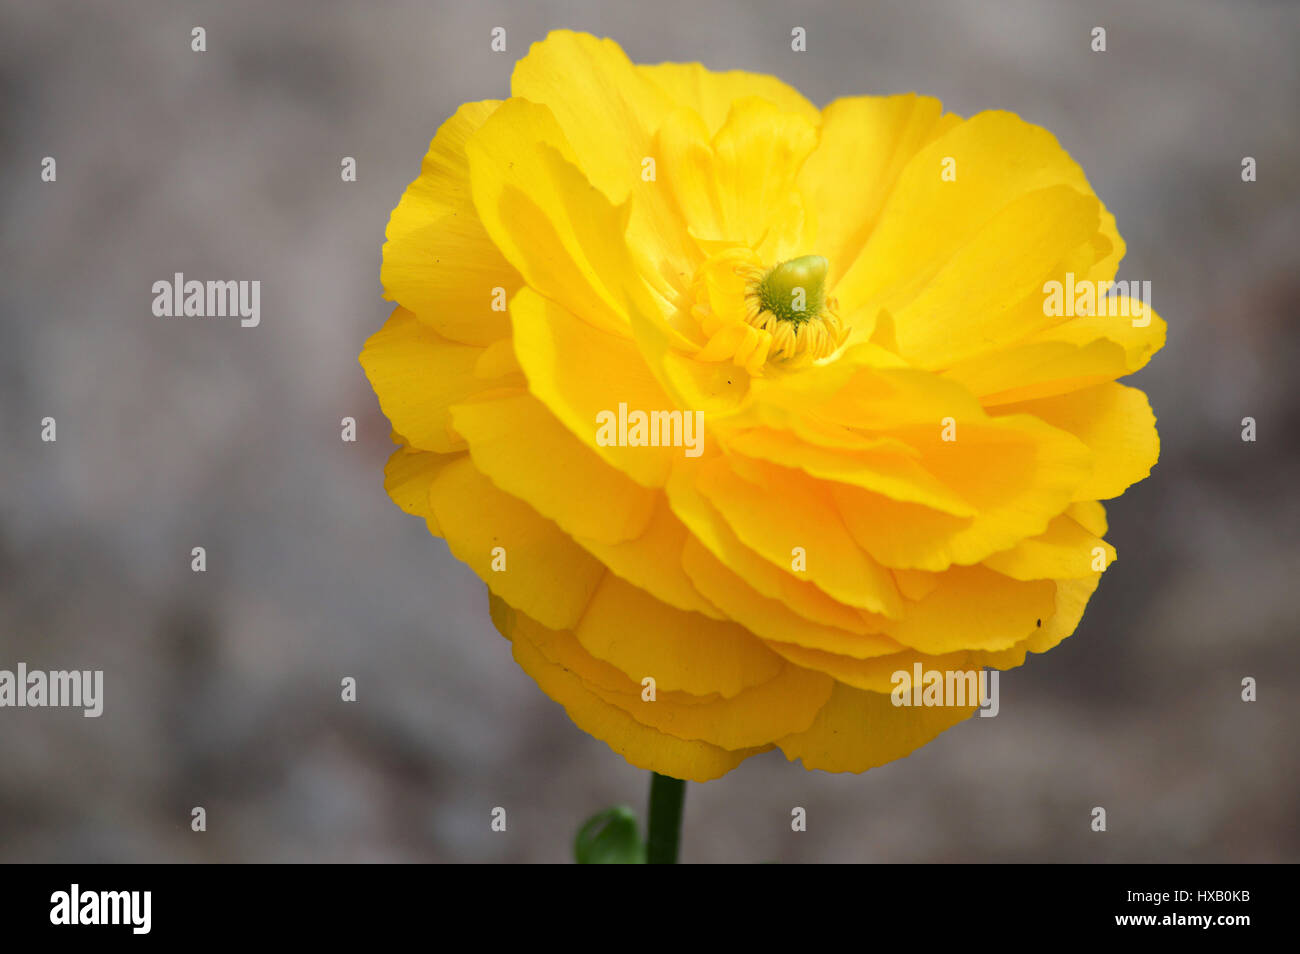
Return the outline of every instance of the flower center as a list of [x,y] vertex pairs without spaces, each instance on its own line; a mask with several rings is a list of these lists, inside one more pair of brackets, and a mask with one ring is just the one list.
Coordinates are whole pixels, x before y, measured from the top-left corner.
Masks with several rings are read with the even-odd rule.
[[828,264],[824,257],[817,255],[806,255],[782,263],[771,269],[750,293],[757,296],[760,314],[768,311],[779,320],[789,322],[797,327],[821,315],[825,306],[825,282]]
[[839,320],[834,300],[826,294],[828,261],[820,255],[805,255],[765,268],[757,254],[747,247],[731,247],[716,253],[703,264],[695,276],[692,312],[708,342],[695,357],[704,361],[732,361],[758,376],[771,366],[788,369],[832,354],[849,334]]

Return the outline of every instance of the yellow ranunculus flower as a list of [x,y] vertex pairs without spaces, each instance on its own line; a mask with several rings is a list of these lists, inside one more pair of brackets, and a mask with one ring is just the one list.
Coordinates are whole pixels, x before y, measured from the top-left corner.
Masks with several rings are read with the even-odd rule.
[[465,104],[441,128],[388,225],[381,280],[398,307],[360,356],[399,446],[386,467],[386,489],[489,584],[493,618],[522,666],[577,724],[638,766],[683,779],[709,780],[773,746],[810,768],[857,772],[902,757],[973,712],[972,706],[895,706],[895,671],[1012,668],[1070,635],[1111,559],[1102,504],[1148,474],[1159,453],[1153,414],[1143,393],[1117,383],[1162,346],[1165,324],[1144,305],[1116,317],[1100,302],[1047,307],[1049,283],[1106,288],[1125,250],[1114,221],[1053,135],[1004,111],[959,118],[922,95],[843,98],[820,110],[774,77],[681,64],[634,65],[613,41],[555,31],[516,64],[509,99]]

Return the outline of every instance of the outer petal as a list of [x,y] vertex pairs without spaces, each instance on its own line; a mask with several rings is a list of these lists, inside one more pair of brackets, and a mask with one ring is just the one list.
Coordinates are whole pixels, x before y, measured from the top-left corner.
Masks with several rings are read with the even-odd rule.
[[1014,668],[1025,662],[1026,654],[1047,652],[1074,633],[1081,620],[1089,600],[1099,583],[1102,574],[1095,574],[1088,578],[1058,581],[1056,585],[1055,610],[1051,617],[1044,618],[1042,627],[1035,630],[1031,636],[1008,649],[997,651],[975,651],[970,654],[969,666],[987,666],[1004,670]]
[[999,408],[1010,413],[1030,413],[1056,428],[1074,435],[1091,450],[1093,468],[1091,477],[1075,490],[1073,500],[1084,501],[1117,497],[1133,484],[1146,478],[1159,458],[1159,440],[1155,418],[1145,394],[1137,389],[1111,382],[1080,391]]
[[892,568],[940,571],[954,564],[969,565],[1016,544],[1019,540],[1042,533],[1054,517],[1062,512],[1087,477],[1090,464],[1088,450],[1077,438],[1028,415],[987,419],[956,416],[956,441],[943,442],[938,426],[916,430],[912,442],[924,450],[923,463],[940,479],[956,489],[978,509],[972,518],[956,517],[914,504],[897,501],[840,483],[832,487],[839,512],[852,535],[875,559]]
[[1082,345],[1057,341],[1029,340],[1004,348],[993,350],[954,364],[944,372],[944,378],[958,382],[979,398],[984,406],[993,409],[1018,402],[1072,392],[1111,380],[1128,373],[1125,349],[1111,341],[1099,338]]
[[774,76],[738,71],[714,72],[697,63],[666,63],[634,66],[637,71],[660,87],[675,103],[691,108],[702,118],[710,135],[716,133],[726,120],[734,103],[740,99],[758,97],[768,101],[782,111],[798,115],[815,126],[820,120],[819,111],[800,93]]
[[[1087,198],[1093,194],[1081,171],[1048,132],[1005,112],[984,112],[956,126],[915,153],[900,176],[865,246],[833,291],[849,313],[872,303],[896,313],[930,285],[930,278],[1011,203],[1034,192],[1064,186]],[[1113,217],[1102,210],[1098,225],[1100,255],[1088,274],[1110,279],[1124,246],[1114,228]],[[956,181],[946,181],[940,176],[945,159],[956,160]],[[897,327],[900,346],[911,339],[915,332],[900,320]],[[918,312],[913,322],[924,323],[927,316]]]
[[905,756],[973,713],[975,707],[894,707],[889,695],[859,690],[838,683],[831,697],[809,730],[778,740],[777,744],[789,760],[800,759],[805,768],[837,772],[861,772]]
[[609,544],[636,538],[645,528],[656,503],[656,496],[604,462],[597,454],[574,437],[531,394],[515,392],[461,404],[452,410],[455,429],[468,441],[476,467],[504,491],[525,501],[571,536],[586,536]]
[[662,486],[674,459],[682,457],[681,448],[596,445],[598,415],[606,411],[617,414],[619,403],[627,403],[629,410],[667,410],[676,406],[661,388],[631,340],[590,326],[561,306],[525,288],[511,304],[517,354],[533,394],[576,436],[607,462],[646,487]]
[[463,455],[446,455],[422,452],[404,445],[397,448],[390,457],[385,469],[385,488],[394,502],[404,511],[425,518],[431,531],[437,535],[442,535],[429,499],[429,491],[433,481],[447,464],[458,459]]
[[675,609],[610,574],[605,575],[574,632],[581,645],[594,657],[611,663],[638,683],[647,676],[654,678],[661,689],[704,695],[717,692],[727,699],[777,676],[785,663],[752,635],[738,625]]
[[[689,258],[689,244],[681,222],[659,181],[643,179],[645,158],[655,158],[654,137],[664,117],[675,107],[672,98],[630,62],[616,42],[558,29],[531,47],[529,53],[516,64],[511,83],[512,95],[547,107],[573,149],[573,159],[589,179],[613,204],[635,198],[629,235],[634,245],[653,251],[656,259],[677,262]],[[660,294],[671,295],[676,283],[672,267],[654,273]]]
[[[430,498],[433,511],[453,554],[477,573],[498,596],[549,627],[559,629],[572,628],[582,616],[606,570],[551,523],[523,503],[496,489],[465,457],[446,466],[431,484]],[[493,569],[493,549],[500,546],[505,552],[505,571]]]
[[501,287],[510,295],[521,285],[521,277],[506,261],[487,234],[472,204],[464,147],[469,138],[497,108],[500,102],[488,101],[463,105],[438,131],[423,162],[420,176],[409,186],[389,220],[381,274],[386,298],[400,302],[442,335],[469,344],[484,345],[509,335],[507,315],[492,308],[493,289]]
[[971,649],[997,650],[1009,648],[1034,633],[1044,619],[1050,618],[1055,610],[1053,581],[1018,581],[981,567],[955,567],[942,574],[935,591],[921,601],[909,604],[901,619],[882,621],[882,629],[898,642],[927,654],[936,655]]
[[714,619],[726,618],[694,585],[684,566],[684,548],[691,538],[684,524],[674,516],[662,494],[643,534],[632,540],[611,544],[580,536],[575,539],[615,574],[670,606],[684,611],[700,613]]
[[825,675],[787,664],[774,678],[727,699],[719,696],[699,697],[657,690],[653,698],[647,698],[642,684],[589,655],[571,634],[550,631],[522,620],[516,624],[516,639],[522,632],[548,659],[579,675],[585,686],[602,700],[625,711],[641,723],[675,738],[700,740],[731,750],[769,746],[772,739],[808,728],[832,691],[832,680]]
[[[700,741],[682,740],[639,723],[625,711],[602,700],[573,672],[548,660],[538,648],[526,638],[512,639],[515,659],[547,695],[563,705],[568,715],[580,729],[605,742],[615,751],[637,767],[678,778],[701,782],[719,777],[734,768],[746,758],[765,749],[729,751]],[[509,607],[494,612],[494,619],[509,617]],[[498,621],[498,628],[511,634],[515,627]]]
[[1059,341],[1082,345],[1100,338],[1115,342],[1124,348],[1126,356],[1126,373],[1131,374],[1142,368],[1165,343],[1167,328],[1166,323],[1150,306],[1149,302],[1139,303],[1121,294],[1107,307],[1113,314],[1072,317],[1037,334],[1032,340]]
[[628,290],[641,284],[625,242],[615,240],[624,234],[627,216],[589,183],[576,164],[576,155],[547,108],[524,100],[510,100],[496,111],[471,138],[466,147],[475,207],[493,241],[536,292],[565,305],[594,326],[616,333],[627,333]]
[[882,206],[908,161],[921,148],[962,120],[954,114],[943,115],[939,100],[910,93],[891,97],[854,97],[835,100],[823,109],[819,145],[800,172],[800,184],[813,203],[818,223],[817,248],[829,260],[831,288],[856,259],[875,226]]
[[1051,579],[1077,579],[1095,575],[1096,549],[1101,547],[1105,566],[1109,566],[1116,558],[1115,550],[1101,538],[1092,534],[1070,516],[1063,515],[1053,520],[1043,534],[1020,542],[1015,547],[987,558],[982,564],[1000,573],[1018,580]]
[[512,96],[546,106],[553,114],[589,179],[612,201],[621,203],[640,174],[642,159],[651,154],[650,143],[662,117],[674,107],[671,99],[630,62],[616,42],[559,29],[531,47],[529,53],[516,63],[511,81]]
[[802,617],[784,603],[761,595],[749,586],[747,581],[718,560],[701,545],[692,540],[687,545],[683,558],[688,572],[698,588],[714,603],[726,611],[729,618],[739,623],[764,640],[766,645],[801,665],[807,664],[778,648],[782,642],[823,652],[841,654],[849,658],[872,657],[895,652],[903,647],[888,636],[865,632],[866,626],[861,618],[852,622],[853,629],[839,628]]
[[992,350],[948,367],[942,376],[960,382],[987,407],[1016,403],[1066,393],[1109,381],[1140,370],[1165,341],[1166,323],[1152,312],[1142,317],[1146,324],[1133,325],[1133,318],[1122,316],[1079,316],[1054,325],[1009,346]]
[[813,478],[847,484],[875,492],[895,500],[919,504],[958,517],[975,516],[976,509],[958,493],[929,472],[918,459],[919,454],[902,442],[885,439],[881,447],[831,449],[803,443],[787,432],[753,428],[728,441],[729,450],[771,463],[794,465]]
[[381,408],[393,426],[417,449],[446,453],[462,450],[465,444],[450,428],[450,405],[489,389],[519,382],[517,374],[486,380],[479,375],[478,363],[485,349],[456,343],[442,337],[404,308],[398,307],[380,330],[368,339],[359,359],[379,399]]
[[700,489],[742,542],[773,564],[789,567],[798,547],[807,555],[807,579],[841,603],[894,617],[899,611],[900,599],[890,574],[860,547],[846,528],[825,490],[798,472],[755,462],[742,477],[736,470],[737,459],[711,461],[700,470]]
[[1101,205],[1095,198],[1062,185],[1027,193],[996,212],[927,278],[923,287],[889,295],[880,303],[893,316],[899,352],[917,367],[936,369],[1020,338],[1051,323],[1054,319],[1044,316],[1042,287],[1049,280],[1063,280],[1067,272],[1085,273],[1099,256],[1092,240],[1098,228]]
[[1088,531],[1098,536],[1102,536],[1108,531],[1108,523],[1105,511],[1104,505],[1097,501],[1079,501],[1071,504],[1066,514],[1076,521]]
[[[668,498],[674,513],[688,528],[696,541],[714,560],[701,560],[690,545],[682,554],[692,580],[703,590],[727,601],[747,598],[750,591],[764,598],[780,602],[794,615],[816,625],[802,630],[810,638],[832,633],[835,649],[858,655],[871,655],[888,649],[872,638],[860,639],[863,628],[861,614],[850,606],[838,602],[808,580],[765,559],[742,543],[719,513],[696,486],[697,472],[692,468],[681,467],[674,470],[667,486]],[[855,634],[851,642],[858,650],[844,648],[839,630]],[[773,625],[796,624],[786,613],[774,617]],[[729,577],[738,577],[742,590],[732,594],[734,583]],[[719,565],[726,573],[720,578],[710,570]],[[766,636],[766,631],[754,625],[755,631]]]
[[830,675],[838,682],[854,688],[889,694],[896,685],[892,676],[900,670],[911,674],[915,663],[920,662],[925,670],[955,671],[972,669],[971,653],[963,651],[937,656],[924,654],[909,650],[869,659],[857,659],[787,644],[770,644],[778,653],[795,663]]

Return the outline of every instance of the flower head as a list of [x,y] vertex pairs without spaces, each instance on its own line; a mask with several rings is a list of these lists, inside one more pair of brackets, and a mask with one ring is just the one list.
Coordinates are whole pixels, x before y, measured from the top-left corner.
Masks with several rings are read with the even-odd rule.
[[921,95],[843,98],[820,110],[775,78],[685,64],[633,65],[613,41],[556,31],[515,65],[510,99],[465,104],[443,125],[389,223],[381,278],[397,308],[360,356],[399,444],[386,469],[388,491],[402,508],[421,517],[490,587],[492,617],[522,666],[579,724],[639,766],[684,779],[706,780],[773,746],[810,768],[857,772],[905,755],[973,712],[972,704],[899,705],[897,673],[1008,669],[1070,636],[1113,553],[1101,503],[1147,475],[1159,452],[1153,416],[1142,392],[1117,384],[1163,344],[1164,324],[1144,302],[1108,298],[1067,316],[1044,304],[1052,282],[1104,289],[1114,278],[1125,244],[1080,170],[1049,133],[1002,111],[961,119]]

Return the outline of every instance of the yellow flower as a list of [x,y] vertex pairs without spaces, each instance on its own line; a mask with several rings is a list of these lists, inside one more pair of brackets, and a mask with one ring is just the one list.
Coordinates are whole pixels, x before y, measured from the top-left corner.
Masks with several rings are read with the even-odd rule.
[[[1159,454],[1153,415],[1142,392],[1117,384],[1163,345],[1164,325],[1146,303],[1077,298],[1074,291],[1113,280],[1125,244],[1079,168],[1048,132],[1002,111],[961,119],[922,95],[840,98],[821,111],[776,78],[686,64],[633,65],[613,41],[556,31],[515,65],[509,100],[465,104],[440,129],[388,226],[381,280],[398,307],[360,356],[399,446],[386,467],[386,489],[488,583],[492,616],[520,664],[577,724],[638,766],[680,778],[705,781],[774,746],[809,768],[858,772],[905,755],[973,712],[972,706],[895,705],[896,672],[1012,668],[1070,635],[1113,555],[1101,503],[1147,475]],[[1065,283],[1065,310],[1049,305],[1051,282]]]

